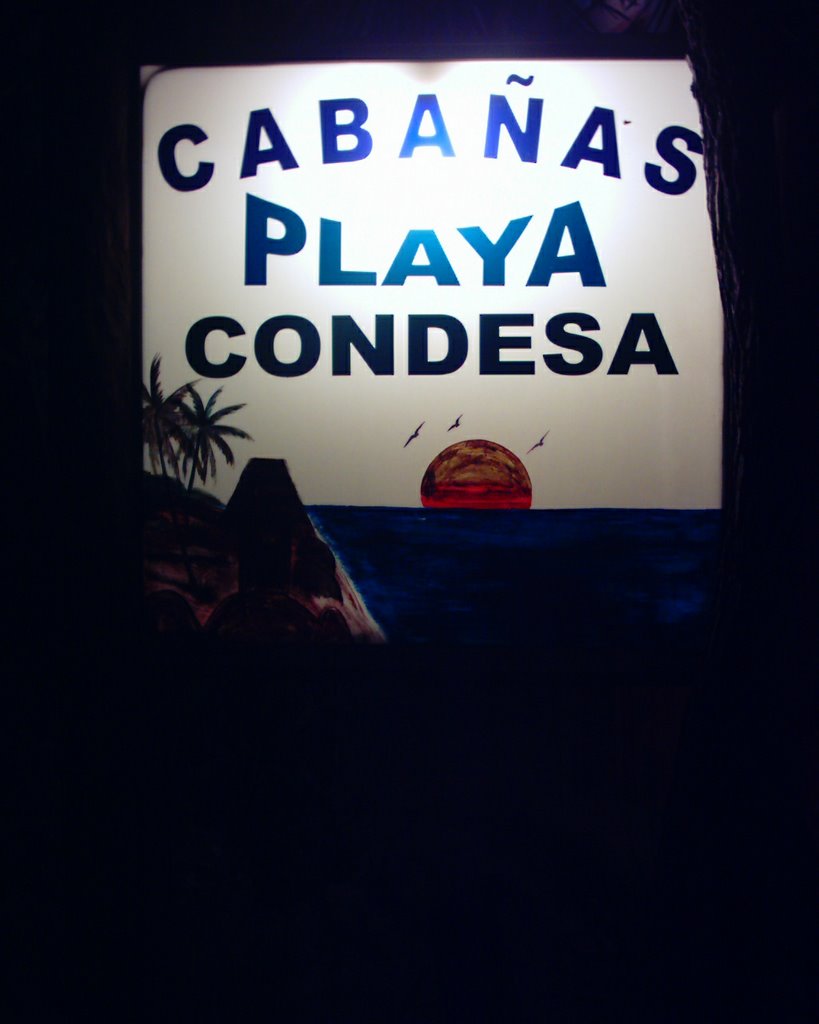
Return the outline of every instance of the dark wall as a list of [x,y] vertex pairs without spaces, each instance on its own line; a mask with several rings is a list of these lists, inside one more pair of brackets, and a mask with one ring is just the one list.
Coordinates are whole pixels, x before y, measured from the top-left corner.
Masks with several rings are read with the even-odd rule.
[[737,1002],[767,1019],[799,1019],[815,1014],[819,1001],[815,982],[819,960],[815,930],[819,845],[815,614],[815,536],[812,501],[815,454],[814,354],[810,345],[799,344],[811,315],[805,304],[815,264],[815,203],[811,198],[809,124],[816,119],[817,96],[809,42],[816,11],[803,2],[772,18],[746,17],[740,5],[683,0],[680,4],[703,122],[709,198],[725,320],[724,542],[713,676],[692,702],[678,773],[677,801],[670,804],[667,858],[670,917],[678,933],[671,943],[679,987],[696,1010],[717,994],[721,1002],[710,1008],[722,1016],[736,1011]]
[[[807,589],[811,579],[807,89],[799,9],[764,24],[683,4],[702,109],[727,325],[725,505],[727,519],[717,646],[699,679],[641,678],[639,684],[600,670],[582,679],[526,655],[366,652],[341,660],[321,653],[268,656],[146,647],[139,631],[138,64],[380,55],[612,54],[615,41],[592,36],[558,4],[144,4],[53,15],[44,4],[29,6],[11,42],[5,91],[13,182],[7,201],[14,245],[4,254],[7,308],[12,311],[3,352],[13,441],[5,442],[14,530],[8,535],[10,714],[18,785],[15,787],[15,967],[20,979],[12,1019],[71,1019],[72,1005],[140,1019],[224,1019],[255,1008],[274,1021],[583,1019],[624,1007],[633,1020],[707,1019],[753,1005],[811,1005],[810,901],[816,900],[816,768]],[[619,39],[619,53],[679,51],[681,32],[660,40]]]

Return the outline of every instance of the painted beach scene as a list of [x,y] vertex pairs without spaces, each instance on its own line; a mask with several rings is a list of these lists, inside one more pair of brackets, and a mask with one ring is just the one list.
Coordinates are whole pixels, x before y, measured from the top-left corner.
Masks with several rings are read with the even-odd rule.
[[[161,361],[156,357],[143,390],[145,619],[150,632],[161,634],[195,633],[251,643],[422,644],[538,646],[564,656],[572,650],[592,659],[612,655],[627,664],[655,651],[688,656],[706,646],[715,575],[720,513],[716,509],[534,508],[528,463],[547,457],[554,430],[546,427],[519,456],[497,441],[466,436],[462,413],[441,428],[441,447],[417,478],[417,507],[305,504],[287,458],[255,456],[253,438],[242,426],[243,405],[222,401],[222,387],[203,399],[196,381],[166,393],[161,382]],[[396,443],[396,457],[408,456],[431,426],[422,420]],[[236,471],[237,483],[225,502],[209,489],[222,467]]]

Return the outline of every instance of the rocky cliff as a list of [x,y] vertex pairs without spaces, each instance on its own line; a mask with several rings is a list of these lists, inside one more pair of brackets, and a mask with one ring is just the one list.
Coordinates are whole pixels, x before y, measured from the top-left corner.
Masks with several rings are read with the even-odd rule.
[[173,487],[158,488],[154,480],[146,507],[144,562],[147,620],[150,629],[168,634],[202,629],[217,637],[255,642],[381,643],[386,639],[330,547],[317,532],[300,499],[284,459],[250,459],[226,508],[217,510]]

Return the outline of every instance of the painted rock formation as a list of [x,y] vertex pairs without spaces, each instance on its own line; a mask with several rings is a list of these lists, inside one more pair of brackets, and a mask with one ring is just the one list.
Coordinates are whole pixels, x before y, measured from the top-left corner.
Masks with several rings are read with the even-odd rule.
[[[209,634],[228,639],[256,642],[380,643],[385,639],[331,548],[316,531],[300,499],[284,459],[250,459],[231,498],[214,523],[212,510],[205,515],[210,521],[206,549],[202,547],[203,530],[190,500],[178,509],[161,509],[146,525],[146,613],[150,629],[162,632],[186,632],[201,626]],[[193,569],[186,579],[183,570],[185,556]],[[181,601],[192,609],[186,616]],[[177,530],[170,528],[175,518]]]

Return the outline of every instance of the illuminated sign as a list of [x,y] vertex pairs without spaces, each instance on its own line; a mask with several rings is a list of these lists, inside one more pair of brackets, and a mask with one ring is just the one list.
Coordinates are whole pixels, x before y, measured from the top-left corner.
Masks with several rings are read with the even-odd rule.
[[[144,101],[143,198],[143,352],[146,380],[167,396],[194,381],[201,420],[222,410],[224,432],[207,453],[164,446],[180,478],[228,503],[248,459],[283,459],[304,505],[378,508],[717,509],[721,482],[722,322],[702,174],[702,145],[688,68],[683,61],[481,61],[434,63],[342,63],[164,70],[149,78]],[[154,443],[145,457],[157,469],[160,445]]]

